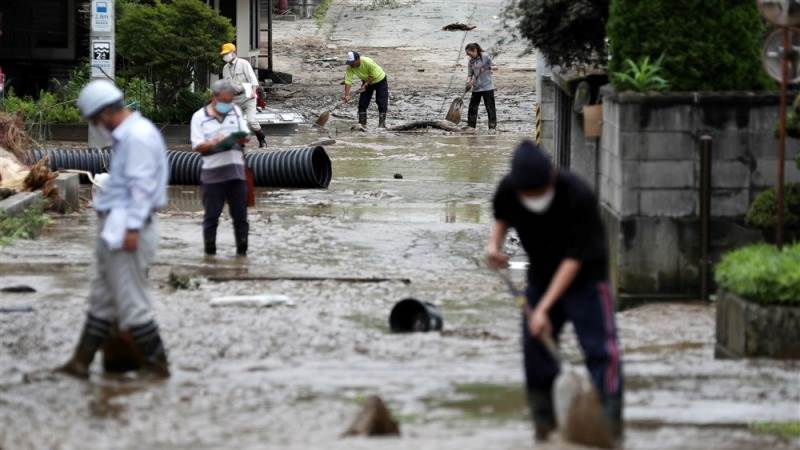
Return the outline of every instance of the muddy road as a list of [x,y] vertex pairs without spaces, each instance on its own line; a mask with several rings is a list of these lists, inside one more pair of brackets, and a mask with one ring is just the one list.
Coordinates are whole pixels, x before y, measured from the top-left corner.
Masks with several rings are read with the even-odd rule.
[[[250,257],[235,259],[230,219],[221,221],[216,259],[202,257],[200,193],[196,187],[172,187],[170,206],[160,214],[161,246],[150,274],[155,290],[155,310],[171,360],[173,377],[162,383],[102,375],[98,364],[89,383],[46,374],[70,355],[83,322],[92,260],[95,219],[90,209],[57,218],[41,238],[0,249],[0,286],[25,283],[38,289],[34,294],[1,294],[0,307],[32,306],[33,313],[0,314],[0,447],[4,449],[448,449],[469,450],[533,448],[523,392],[518,310],[497,277],[480,263],[491,217],[489,200],[515,143],[532,132],[533,74],[513,69],[534,67],[531,61],[512,57],[516,45],[496,59],[504,70],[498,76],[499,133],[464,136],[435,131],[426,133],[350,132],[354,108],[344,110],[324,132],[303,126],[294,134],[271,136],[271,146],[300,145],[333,135],[338,142],[327,149],[334,163],[334,178],[328,190],[260,189],[251,215]],[[751,431],[751,422],[800,420],[800,367],[795,363],[763,360],[721,362],[713,358],[714,309],[712,304],[652,304],[618,314],[626,376],[627,449],[790,449],[800,444]],[[372,2],[334,2],[326,23],[319,29],[313,21],[288,23],[279,36],[285,49],[311,41],[310,49],[288,53],[277,69],[304,68],[295,85],[282,88],[284,105],[302,105],[308,112],[339,94],[340,67],[323,68],[310,53],[340,57],[353,43],[370,41],[370,50],[395,79],[391,121],[409,121],[433,115],[443,99],[455,93],[446,89],[464,33],[438,34],[445,23],[466,20],[474,7],[478,40],[487,39],[500,2],[420,2],[396,8],[363,9]],[[387,330],[391,305],[408,295],[438,304],[446,321],[442,333],[394,335]],[[400,422],[402,437],[382,439],[339,438],[370,394],[381,394]],[[208,302],[223,295],[284,293],[295,303],[271,308],[211,307]],[[385,282],[357,283],[334,281],[247,281],[254,277],[388,278]],[[171,271],[199,278],[196,290],[174,290],[166,283]],[[569,360],[580,363],[574,337],[568,328],[563,344]],[[558,442],[537,449],[574,448]],[[237,280],[208,282],[210,276]],[[524,270],[512,272],[521,284]]]
[[[1,251],[0,285],[24,283],[36,287],[36,294],[3,294],[2,306],[33,306],[34,313],[0,315],[0,442],[1,448],[222,448],[519,449],[532,447],[521,384],[518,313],[499,280],[479,264],[490,217],[488,200],[518,136],[362,135],[345,136],[330,148],[335,178],[328,191],[259,190],[257,207],[251,211],[251,256],[245,261],[235,259],[229,219],[222,223],[219,257],[209,261],[202,256],[200,199],[196,187],[173,187],[170,208],[159,216],[163,242],[151,275],[157,290],[155,308],[171,358],[174,376],[161,385],[104,376],[97,370],[90,384],[38,373],[64,360],[72,349],[84,316],[90,269],[94,218],[89,210],[58,219],[38,241],[21,241]],[[628,388],[626,395],[628,449],[791,448],[792,443],[750,432],[749,422],[796,420],[799,397],[797,364],[769,361],[714,361],[713,356],[713,306],[698,304],[661,304],[625,311],[619,315]],[[382,394],[400,420],[402,439],[339,439],[365,397]],[[387,316],[394,302],[409,295],[431,301],[443,309],[445,332],[397,336],[388,332]],[[170,270],[192,275],[225,277],[296,276],[409,278],[410,284],[394,281],[371,283],[263,281],[201,282],[199,290],[172,290],[166,283]],[[225,294],[286,293],[296,304],[265,309],[211,308],[209,301]],[[580,359],[570,331],[564,344],[571,359]],[[275,138],[287,142],[314,138],[312,134]],[[514,273],[521,283],[523,270]]]

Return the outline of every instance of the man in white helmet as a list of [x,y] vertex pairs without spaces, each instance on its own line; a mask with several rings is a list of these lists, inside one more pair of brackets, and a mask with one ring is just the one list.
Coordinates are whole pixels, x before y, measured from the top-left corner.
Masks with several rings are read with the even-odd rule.
[[169,376],[166,353],[155,322],[148,290],[147,270],[154,257],[158,241],[155,212],[167,205],[168,165],[164,140],[156,127],[139,113],[125,108],[122,92],[109,80],[93,80],[83,88],[77,101],[81,114],[113,141],[109,176],[92,203],[98,215],[98,235],[95,252],[95,274],[91,282],[88,315],[74,355],[59,371],[81,378],[88,378],[90,365],[96,353],[108,339],[113,322],[117,322],[121,331],[130,335],[140,354],[142,369],[161,377]]
[[251,65],[247,60],[237,57],[235,44],[230,43],[226,43],[222,46],[220,54],[225,64],[222,71],[223,78],[231,81],[236,89],[234,101],[236,105],[240,107],[246,118],[249,127],[258,139],[260,149],[266,146],[266,139],[256,118],[257,104],[256,98],[259,82]]

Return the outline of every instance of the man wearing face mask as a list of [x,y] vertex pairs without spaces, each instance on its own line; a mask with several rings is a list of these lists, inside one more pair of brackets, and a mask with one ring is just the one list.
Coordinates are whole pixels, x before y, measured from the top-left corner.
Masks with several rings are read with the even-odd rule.
[[259,143],[259,148],[266,148],[266,139],[256,118],[257,106],[257,90],[259,83],[251,64],[246,60],[237,57],[235,44],[230,43],[225,43],[222,47],[220,54],[225,64],[222,71],[223,79],[230,80],[236,90],[235,95],[235,104],[239,106],[245,115],[248,125],[257,138]]
[[239,107],[233,104],[236,88],[231,81],[225,79],[216,81],[212,86],[213,99],[210,103],[194,113],[191,122],[191,141],[193,150],[202,154],[201,184],[202,183],[204,212],[203,231],[205,254],[211,256],[216,254],[216,238],[219,218],[227,201],[233,222],[237,256],[246,256],[248,248],[249,223],[247,217],[247,189],[243,148],[247,141],[246,136],[227,146],[225,141],[234,133],[248,132],[247,124]]
[[603,403],[604,410],[615,436],[621,437],[622,388],[621,356],[617,339],[614,315],[614,305],[608,286],[608,255],[604,228],[600,217],[598,203],[590,188],[578,177],[568,172],[555,170],[546,154],[531,141],[522,141],[513,154],[510,174],[501,181],[493,199],[495,219],[487,247],[488,264],[494,268],[506,268],[509,258],[502,250],[508,230],[514,227],[529,258],[527,302],[523,316],[523,338],[527,394],[537,440],[544,441],[556,427],[552,395],[553,383],[558,373],[558,365],[538,338],[548,332],[557,340],[565,321],[572,322],[585,357],[587,367]]
[[87,84],[79,94],[77,105],[83,117],[89,120],[102,132],[109,133],[113,143],[109,177],[97,194],[93,204],[98,216],[98,235],[95,252],[95,274],[91,282],[88,315],[75,354],[59,371],[81,378],[89,378],[89,367],[96,353],[108,339],[113,321],[118,322],[120,329],[131,336],[142,357],[143,369],[162,378],[169,376],[167,357],[152,310],[147,278],[147,269],[154,257],[158,242],[155,212],[167,205],[168,165],[164,140],[156,127],[139,113],[130,111],[124,105],[122,92],[109,80],[95,80]]

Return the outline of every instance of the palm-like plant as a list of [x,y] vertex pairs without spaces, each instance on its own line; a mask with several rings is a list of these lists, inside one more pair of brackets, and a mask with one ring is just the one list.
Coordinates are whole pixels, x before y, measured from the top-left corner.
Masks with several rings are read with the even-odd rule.
[[669,83],[661,75],[664,56],[663,53],[656,61],[651,62],[649,56],[643,58],[637,63],[630,59],[625,59],[625,71],[621,72],[612,73],[612,79],[613,83],[618,90],[630,90],[638,92],[663,91],[669,89]]

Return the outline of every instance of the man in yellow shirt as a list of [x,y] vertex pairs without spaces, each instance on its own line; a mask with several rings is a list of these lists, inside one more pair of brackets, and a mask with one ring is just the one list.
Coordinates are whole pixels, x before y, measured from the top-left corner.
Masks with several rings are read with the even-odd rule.
[[388,108],[388,103],[389,95],[387,77],[382,68],[370,58],[366,57],[362,57],[356,52],[348,52],[346,63],[349,66],[346,71],[344,83],[345,84],[343,102],[349,102],[352,83],[356,76],[363,82],[362,87],[364,89],[359,98],[358,111],[358,115],[359,123],[363,126],[367,126],[367,110],[372,98],[374,92],[376,96],[376,102],[378,106],[379,114],[379,128],[385,128],[385,121]]

